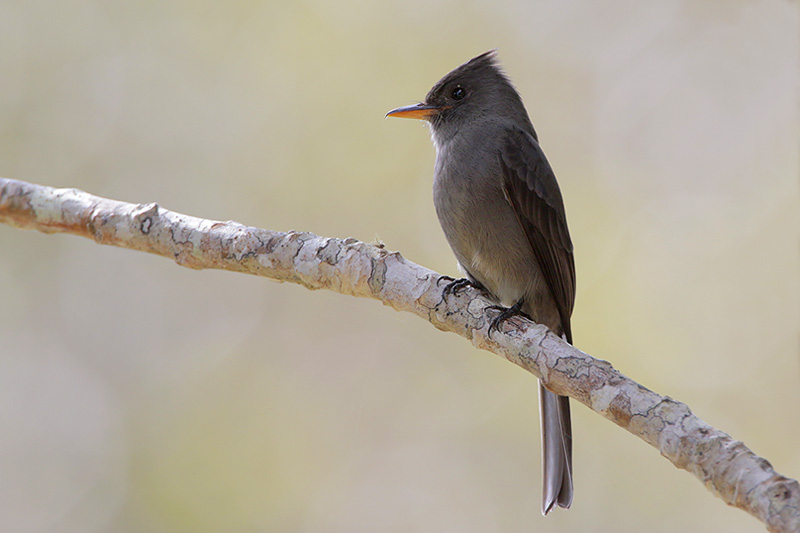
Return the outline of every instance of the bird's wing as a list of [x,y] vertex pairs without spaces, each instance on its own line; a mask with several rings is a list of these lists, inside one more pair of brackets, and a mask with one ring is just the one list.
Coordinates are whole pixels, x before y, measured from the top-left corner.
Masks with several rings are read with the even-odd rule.
[[569,236],[563,200],[554,174],[539,144],[532,135],[520,129],[514,129],[507,134],[500,148],[499,159],[503,175],[504,193],[512,206],[528,239],[542,272],[555,300],[568,341],[572,343],[570,323],[575,294],[575,269],[572,243]]

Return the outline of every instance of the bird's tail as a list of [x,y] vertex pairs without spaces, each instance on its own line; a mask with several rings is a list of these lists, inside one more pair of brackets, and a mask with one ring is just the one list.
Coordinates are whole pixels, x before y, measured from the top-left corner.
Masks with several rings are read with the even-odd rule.
[[572,443],[569,398],[565,396],[560,396],[546,389],[543,384],[539,382],[540,413],[543,465],[543,494],[542,511],[544,515],[553,509],[556,503],[562,508],[569,508],[572,502],[573,494],[572,469]]

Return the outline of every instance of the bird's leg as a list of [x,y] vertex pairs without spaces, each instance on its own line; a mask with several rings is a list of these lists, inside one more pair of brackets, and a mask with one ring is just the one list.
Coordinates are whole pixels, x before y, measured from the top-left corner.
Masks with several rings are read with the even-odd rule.
[[525,300],[521,299],[512,306],[507,308],[500,306],[490,306],[486,308],[498,309],[502,311],[491,321],[488,332],[490,337],[493,330],[498,332],[500,323],[513,316],[521,313],[521,308]]

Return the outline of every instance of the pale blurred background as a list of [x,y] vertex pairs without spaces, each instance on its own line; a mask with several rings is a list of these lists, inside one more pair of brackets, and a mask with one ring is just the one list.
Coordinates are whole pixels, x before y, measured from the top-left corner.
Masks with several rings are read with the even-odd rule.
[[[0,175],[135,202],[155,202],[179,212],[270,228],[380,241],[414,261],[452,276],[457,271],[434,214],[430,189],[434,153],[424,124],[383,118],[388,109],[418,101],[443,74],[477,54],[495,47],[527,106],[563,190],[576,253],[578,294],[573,327],[577,346],[659,392],[688,403],[702,419],[742,440],[785,475],[800,477],[800,228],[799,158],[800,19],[797,2],[787,1],[408,1],[396,5],[374,2],[132,2],[4,0],[0,6]],[[676,469],[652,448],[580,405],[574,403],[576,496],[572,510],[541,517],[537,387],[533,376],[460,338],[373,302],[232,273],[185,270],[160,257],[108,247],[72,237],[0,228],[0,532],[296,532],[763,531],[760,522],[714,498],[692,475]]]

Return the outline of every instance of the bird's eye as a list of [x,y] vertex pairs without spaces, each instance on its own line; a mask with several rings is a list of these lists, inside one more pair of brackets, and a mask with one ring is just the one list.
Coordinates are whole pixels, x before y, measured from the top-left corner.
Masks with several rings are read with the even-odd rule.
[[455,100],[459,100],[463,99],[466,95],[466,90],[461,87],[456,87],[452,92],[452,98]]

